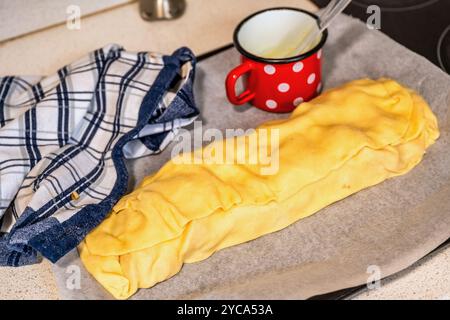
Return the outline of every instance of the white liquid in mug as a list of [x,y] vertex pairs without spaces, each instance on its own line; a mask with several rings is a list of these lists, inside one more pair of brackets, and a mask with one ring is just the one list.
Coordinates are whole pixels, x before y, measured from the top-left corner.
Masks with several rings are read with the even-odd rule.
[[260,53],[261,57],[279,59],[293,57],[307,52],[315,47],[320,41],[321,35],[317,37],[316,41],[312,42],[311,45],[306,48],[300,52],[298,50],[304,40],[306,39],[307,35],[315,29],[315,24],[300,29],[295,36],[290,37],[282,39],[274,46],[270,48],[265,50]]
[[302,43],[311,31],[317,31],[318,27],[316,19],[310,15],[303,12],[289,9],[275,9],[263,12],[253,17],[244,23],[238,33],[238,41],[245,50],[257,56],[264,58],[280,59],[293,57],[310,50],[320,42],[322,35],[318,36],[316,40],[307,48],[301,52],[297,49],[302,47]]

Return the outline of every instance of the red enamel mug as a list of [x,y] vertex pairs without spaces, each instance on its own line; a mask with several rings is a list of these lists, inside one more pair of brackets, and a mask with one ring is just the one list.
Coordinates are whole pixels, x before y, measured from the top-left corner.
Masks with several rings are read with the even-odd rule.
[[[277,57],[284,49],[284,53],[291,46],[299,45],[296,39],[307,29],[318,28],[318,17],[314,14],[297,8],[273,8],[257,12],[243,20],[236,28],[234,34],[234,45],[241,55],[242,63],[231,71],[226,78],[226,91],[229,101],[236,105],[251,103],[256,107],[266,111],[279,113],[290,112],[302,102],[308,101],[318,95],[322,89],[321,74],[322,50],[328,35],[326,29],[322,34],[315,45],[309,50],[299,55],[289,57]],[[244,89],[242,93],[236,95],[236,84],[238,79],[244,75]]]

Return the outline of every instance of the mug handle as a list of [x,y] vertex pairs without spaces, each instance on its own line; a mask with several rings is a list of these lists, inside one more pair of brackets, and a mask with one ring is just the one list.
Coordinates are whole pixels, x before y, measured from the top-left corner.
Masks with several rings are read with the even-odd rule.
[[235,91],[236,83],[239,78],[246,73],[250,72],[252,69],[252,65],[248,60],[230,71],[231,72],[227,75],[226,82],[226,93],[228,98],[230,102],[236,105],[241,105],[246,103],[253,99],[256,93],[250,91],[249,89],[245,89],[242,93],[237,96]]

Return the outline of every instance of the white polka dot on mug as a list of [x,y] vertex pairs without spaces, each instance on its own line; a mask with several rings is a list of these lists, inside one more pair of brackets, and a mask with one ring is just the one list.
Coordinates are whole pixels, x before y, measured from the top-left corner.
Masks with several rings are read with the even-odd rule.
[[290,88],[289,84],[287,83],[282,83],[278,85],[278,91],[282,92],[283,93],[288,92]]
[[294,64],[292,69],[293,69],[294,72],[297,73],[301,71],[302,71],[303,67],[304,69],[304,64],[302,62],[298,62]]
[[278,105],[276,101],[271,99],[268,99],[266,102],[266,107],[270,109],[274,109],[277,108]]
[[302,97],[298,97],[294,99],[293,104],[294,106],[298,106],[300,104],[304,102],[304,99]]
[[313,73],[309,75],[307,79],[307,83],[311,85],[312,84],[313,84],[316,78],[316,75],[317,74]]
[[269,75],[271,75],[275,74],[276,70],[276,68],[272,65],[266,65],[264,68],[265,73]]
[[322,90],[323,86],[321,82],[320,82],[317,87],[316,92],[316,93],[320,93]]

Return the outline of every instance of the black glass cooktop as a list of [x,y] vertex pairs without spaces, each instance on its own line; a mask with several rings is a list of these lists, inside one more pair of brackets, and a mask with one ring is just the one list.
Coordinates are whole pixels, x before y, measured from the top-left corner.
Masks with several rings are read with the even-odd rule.
[[[366,11],[368,6],[373,5],[379,6],[381,10],[381,31],[403,45],[425,57],[448,73],[450,74],[450,0],[354,0],[344,12],[366,21],[370,14]],[[320,8],[328,4],[329,0],[313,0]]]

